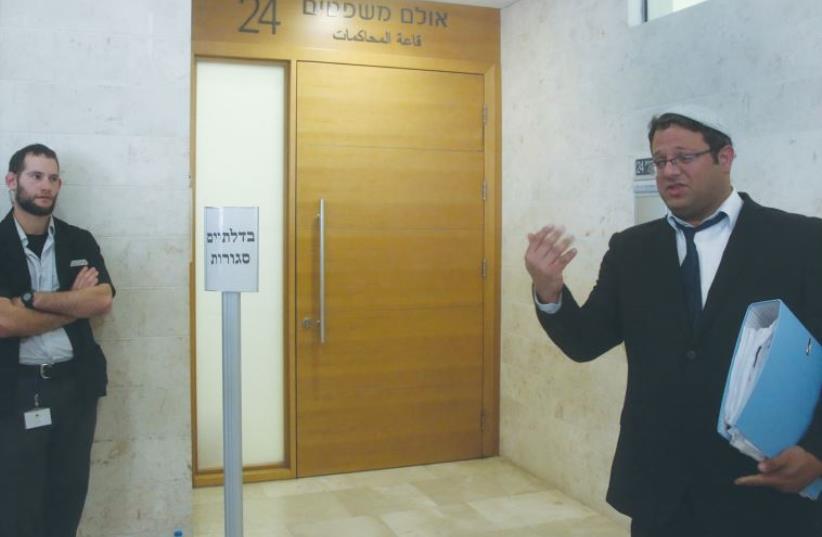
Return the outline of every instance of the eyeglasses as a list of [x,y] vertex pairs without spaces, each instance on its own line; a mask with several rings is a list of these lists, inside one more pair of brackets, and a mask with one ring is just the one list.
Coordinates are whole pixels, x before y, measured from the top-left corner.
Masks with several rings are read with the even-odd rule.
[[667,163],[669,163],[674,166],[687,165],[695,161],[699,157],[712,151],[710,148],[700,152],[679,154],[669,159],[654,159],[652,162],[655,167],[657,172],[663,171]]

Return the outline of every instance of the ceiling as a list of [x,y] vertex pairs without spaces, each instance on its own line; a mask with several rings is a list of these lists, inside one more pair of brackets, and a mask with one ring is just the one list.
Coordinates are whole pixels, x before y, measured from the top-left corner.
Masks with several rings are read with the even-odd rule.
[[518,0],[433,0],[442,3],[460,4],[485,7],[502,8],[507,7]]

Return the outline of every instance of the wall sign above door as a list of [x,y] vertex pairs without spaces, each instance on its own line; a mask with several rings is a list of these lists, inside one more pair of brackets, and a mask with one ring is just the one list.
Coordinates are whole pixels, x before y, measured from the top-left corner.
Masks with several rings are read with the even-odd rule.
[[383,0],[375,2],[326,0],[193,0],[193,43],[208,42],[238,43],[271,47],[290,46],[363,52],[373,52],[496,61],[498,48],[498,32],[499,10],[490,8],[426,2]]

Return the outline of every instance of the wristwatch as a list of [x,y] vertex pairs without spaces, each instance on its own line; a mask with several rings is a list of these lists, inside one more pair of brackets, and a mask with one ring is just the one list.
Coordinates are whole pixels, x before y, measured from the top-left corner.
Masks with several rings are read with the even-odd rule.
[[35,309],[33,302],[34,296],[33,291],[27,291],[20,296],[21,300],[25,307],[31,309]]

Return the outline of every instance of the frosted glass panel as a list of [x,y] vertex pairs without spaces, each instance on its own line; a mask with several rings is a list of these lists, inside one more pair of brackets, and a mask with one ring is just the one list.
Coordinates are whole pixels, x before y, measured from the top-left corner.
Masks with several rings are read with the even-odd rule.
[[196,180],[195,184],[196,362],[198,470],[222,468],[222,404],[221,293],[204,291],[203,230],[203,206],[259,206],[259,293],[242,293],[242,362],[243,462],[245,466],[283,463],[285,447],[283,331],[284,291],[283,272],[284,232],[285,68],[277,64],[201,61],[196,64]]

